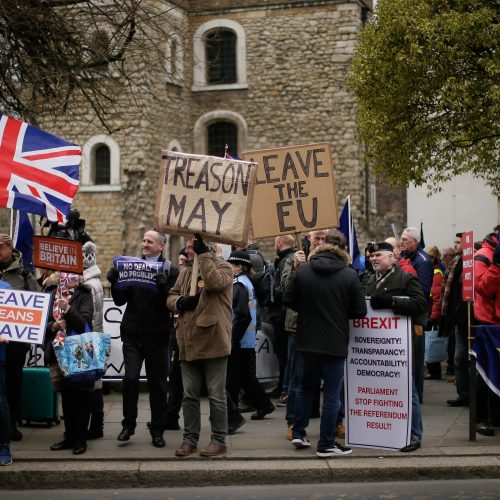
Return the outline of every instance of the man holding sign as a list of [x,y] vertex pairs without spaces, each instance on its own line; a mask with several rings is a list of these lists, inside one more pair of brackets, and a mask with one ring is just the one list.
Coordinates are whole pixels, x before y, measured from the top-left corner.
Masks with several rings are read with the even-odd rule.
[[[22,439],[22,433],[17,428],[17,422],[20,418],[21,412],[22,384],[22,371],[26,359],[26,355],[29,350],[30,344],[25,342],[10,342],[6,349],[6,392],[11,414],[11,437],[13,441],[18,441]],[[0,278],[11,286],[14,290],[20,290],[39,291],[39,287],[33,274],[27,269],[23,268],[20,252],[14,249],[12,238],[7,234],[0,234]]]
[[[371,277],[366,286],[366,295],[371,296],[370,302],[372,309],[389,309],[396,313],[412,317],[414,330],[416,318],[427,310],[427,301],[417,278],[409,273],[404,272],[395,259],[392,244],[385,242],[369,246],[368,250],[373,268],[375,272]],[[405,452],[412,452],[421,447],[422,431],[422,424],[420,404],[414,374],[412,380],[412,411],[411,440],[409,444],[399,450]],[[420,354],[413,348],[412,353],[414,360]],[[413,340],[413,345],[421,345],[421,342],[415,342],[415,334]]]
[[[165,237],[156,231],[150,230],[144,234],[142,246],[143,252],[142,263],[148,270],[135,268],[131,269],[123,268],[121,272],[114,267],[107,273],[107,278],[111,285],[111,292],[114,302],[118,307],[127,304],[120,329],[123,346],[123,355],[125,370],[123,382],[123,428],[117,439],[122,442],[128,441],[135,432],[138,410],[139,384],[140,372],[144,361],[150,398],[152,444],[156,447],[164,447],[163,431],[166,425],[167,413],[166,385],[169,330],[172,326],[171,317],[166,305],[166,296],[178,277],[178,269],[161,255],[165,244]],[[119,283],[124,272],[133,272],[135,276],[140,275],[141,279],[133,284],[120,288]],[[149,283],[148,275],[155,266],[159,266],[159,271]]]
[[[195,239],[189,240],[186,247],[190,262],[194,261],[196,252],[199,263],[199,275],[192,275],[196,270],[194,266],[186,267],[170,292],[167,303],[171,312],[180,311],[176,331],[184,390],[183,400],[184,428],[183,442],[174,454],[178,457],[187,457],[196,451],[200,433],[200,400],[202,383],[205,378],[210,406],[211,439],[208,446],[200,451],[200,456],[213,457],[226,453],[225,437],[228,429],[228,423],[226,393],[226,376],[228,356],[231,352],[232,312],[233,292],[233,272],[230,264],[216,257],[216,245],[209,243],[205,244],[198,233]],[[192,277],[195,290],[191,291]]]

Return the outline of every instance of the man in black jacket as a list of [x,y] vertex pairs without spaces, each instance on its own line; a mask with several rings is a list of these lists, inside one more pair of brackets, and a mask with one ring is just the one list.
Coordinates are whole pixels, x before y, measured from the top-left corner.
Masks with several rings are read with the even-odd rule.
[[[125,288],[118,288],[116,284],[118,280],[118,271],[113,267],[108,273],[107,278],[111,285],[111,293],[115,304],[119,306],[127,304],[120,328],[125,372],[123,383],[123,411],[122,430],[118,436],[118,441],[128,441],[135,431],[138,409],[139,379],[143,361],[145,364],[151,413],[151,424],[150,429],[153,447],[165,447],[163,433],[167,423],[167,410],[166,387],[169,332],[172,327],[171,315],[166,306],[166,299],[170,288],[174,285],[179,273],[178,269],[169,262],[164,265],[163,272],[156,277],[157,291],[140,286],[132,286]],[[143,250],[143,259],[150,262],[167,262],[161,255],[166,242],[165,237],[156,231],[150,230],[144,234],[142,246]]]
[[349,330],[349,319],[363,318],[367,311],[365,300],[357,273],[348,266],[349,258],[346,252],[333,245],[325,244],[317,247],[310,254],[308,262],[303,263],[289,279],[283,297],[283,304],[298,312],[296,351],[302,356],[303,372],[302,384],[296,396],[295,415],[293,426],[292,443],[297,449],[310,447],[310,443],[306,437],[306,429],[309,422],[313,392],[320,375],[323,380],[323,402],[320,425],[320,437],[317,447],[317,457],[325,458],[349,454],[352,450],[335,442],[336,421],[341,404],[340,397],[345,361],[348,352]]
[[415,369],[421,356],[419,350],[422,345],[421,338],[423,333],[422,315],[427,309],[427,301],[418,279],[414,276],[403,271],[395,259],[392,245],[386,242],[370,245],[368,250],[375,274],[371,276],[366,286],[366,295],[371,297],[370,302],[372,309],[389,309],[396,313],[412,317],[412,325],[413,329],[412,342],[413,346],[412,353],[413,362],[412,387],[412,423],[410,444],[401,449],[402,452],[412,452],[421,447],[422,425],[420,402],[416,380]]

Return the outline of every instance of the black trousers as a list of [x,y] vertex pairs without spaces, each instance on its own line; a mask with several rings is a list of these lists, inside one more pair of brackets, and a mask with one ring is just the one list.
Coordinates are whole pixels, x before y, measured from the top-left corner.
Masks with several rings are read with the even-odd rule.
[[89,423],[91,403],[92,399],[93,391],[87,390],[81,390],[73,383],[64,381],[61,393],[62,409],[64,418],[65,434],[65,439],[75,447],[83,445],[86,441],[86,434]]
[[271,321],[274,331],[274,347],[278,360],[279,370],[278,389],[281,395],[283,388],[283,383],[288,357],[288,335],[284,328],[284,320],[280,317],[272,317]]
[[245,396],[256,409],[267,409],[271,407],[272,403],[258,380],[256,376],[256,356],[255,349],[251,348],[244,348],[232,352],[228,359],[226,388],[230,398],[236,407],[238,407],[240,389],[243,389]]
[[172,349],[172,360],[171,369],[169,377],[168,397],[167,406],[167,419],[169,423],[176,423],[179,419],[179,413],[182,407],[183,387],[181,367],[178,348],[176,347]]
[[149,399],[151,414],[151,426],[150,431],[152,436],[162,435],[167,419],[167,405],[166,388],[168,345],[147,345],[125,340],[122,347],[125,371],[123,382],[123,415],[122,426],[131,430],[135,429],[138,412],[138,402],[140,385],[139,380],[143,362],[145,363],[146,375],[149,394]]
[[22,376],[27,354],[30,348],[30,344],[17,342],[12,342],[6,345],[6,364],[5,368],[6,388],[6,394],[11,414],[11,419],[14,429],[16,422],[20,419],[21,413],[22,389]]

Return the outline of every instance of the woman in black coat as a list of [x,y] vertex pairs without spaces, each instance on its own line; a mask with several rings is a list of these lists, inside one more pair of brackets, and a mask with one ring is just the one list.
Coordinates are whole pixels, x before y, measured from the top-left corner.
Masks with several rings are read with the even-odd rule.
[[[84,285],[80,284],[80,276],[62,273],[59,286],[53,293],[53,306],[50,312],[46,333],[46,340],[49,346],[48,352],[50,364],[56,363],[55,355],[53,351],[52,342],[59,332],[65,331],[67,336],[84,333],[87,327],[92,330],[93,304],[91,291]],[[84,454],[87,448],[86,436],[90,415],[90,411],[93,383],[79,383],[73,382],[68,379],[62,379],[61,394],[65,430],[63,440],[49,447],[53,451],[72,449],[75,455]]]

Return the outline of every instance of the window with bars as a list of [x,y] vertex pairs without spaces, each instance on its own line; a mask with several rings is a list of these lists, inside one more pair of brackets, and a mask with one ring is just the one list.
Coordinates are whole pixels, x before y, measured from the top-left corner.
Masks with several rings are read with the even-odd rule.
[[94,153],[94,184],[99,185],[110,184],[111,178],[111,159],[110,150],[108,146],[102,144],[97,146]]
[[209,125],[207,128],[208,140],[207,142],[208,146],[208,155],[222,157],[224,156],[226,143],[229,147],[229,152],[233,155],[237,155],[238,149],[238,130],[236,125],[227,121],[219,121]]
[[218,84],[237,83],[236,58],[236,49],[237,37],[234,31],[224,29],[218,29],[209,32],[205,37],[207,82],[209,84]]

